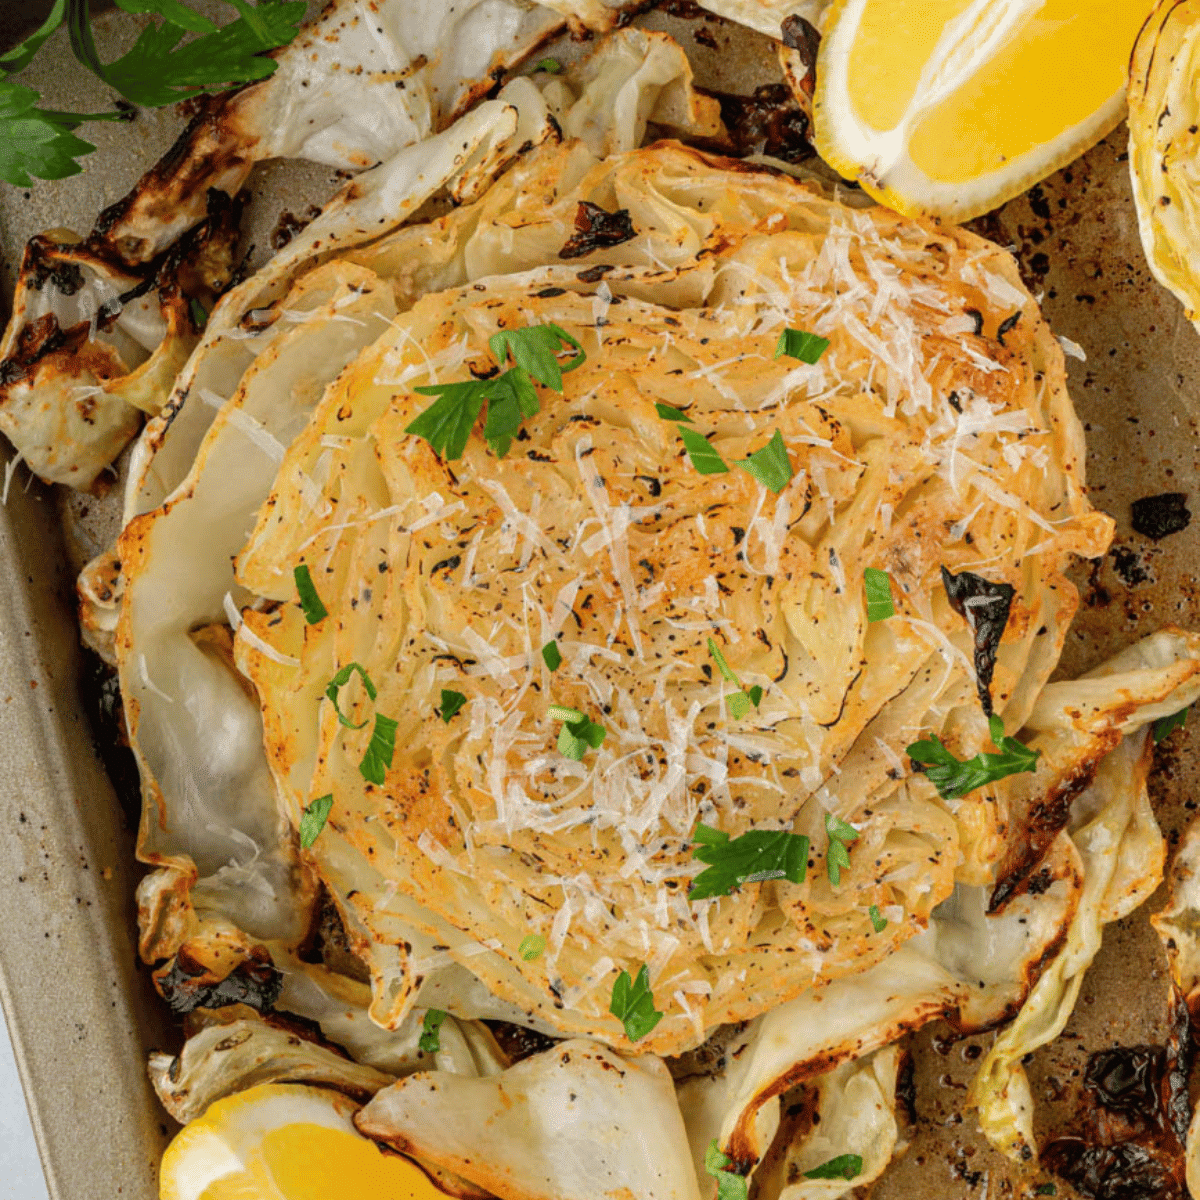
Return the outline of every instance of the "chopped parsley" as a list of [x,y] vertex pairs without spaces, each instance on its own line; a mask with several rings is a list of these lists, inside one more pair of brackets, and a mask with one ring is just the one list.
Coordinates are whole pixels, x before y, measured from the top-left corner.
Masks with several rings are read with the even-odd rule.
[[450,689],[442,689],[440,698],[441,702],[437,711],[443,722],[448,723],[459,710],[465,705],[467,698],[464,694]]
[[895,610],[892,597],[890,576],[884,570],[868,567],[863,571],[867,608],[867,617],[869,624],[895,616]]
[[552,672],[556,671],[562,662],[562,656],[556,640],[552,639],[541,648],[541,655],[546,666]]
[[380,786],[384,783],[387,769],[391,766],[394,754],[395,734],[399,722],[380,714],[376,714],[370,742],[359,767],[360,774],[369,782]]
[[868,909],[868,914],[875,932],[881,932],[888,926],[888,920],[882,916],[880,911],[877,905],[871,905]]
[[563,69],[562,65],[557,59],[550,57],[545,57],[535,63],[533,68],[535,72],[543,72],[553,74],[559,74]]
[[747,459],[737,461],[736,465],[747,472],[761,484],[778,495],[793,477],[793,471],[782,433],[777,429],[768,443],[759,449],[751,453]]
[[340,709],[339,702],[340,689],[347,684],[354,673],[358,674],[369,697],[373,702],[376,698],[377,691],[367,671],[358,662],[351,662],[340,669],[334,676],[326,687],[325,694],[333,705],[340,724],[351,729],[361,729],[366,725],[366,721],[356,724],[349,720]]
[[422,1053],[435,1054],[440,1051],[440,1029],[448,1014],[444,1011],[436,1009],[428,1009],[424,1017],[419,1042],[419,1048]]
[[1185,725],[1190,708],[1185,708],[1171,715],[1156,720],[1153,724],[1152,731],[1153,741],[1157,744],[1166,738],[1172,731]]
[[302,610],[307,624],[315,624],[325,619],[329,613],[320,598],[312,579],[309,568],[306,564],[301,564],[294,568],[293,576]]
[[854,1178],[862,1172],[863,1164],[862,1156],[855,1154],[842,1154],[809,1171],[804,1173],[804,1177],[810,1179],[828,1179],[832,1180],[841,1179],[849,1180]]
[[839,886],[841,871],[850,867],[848,846],[860,837],[859,830],[831,813],[826,813],[825,826],[829,841],[827,852],[827,872],[832,885]]
[[713,448],[705,436],[683,424],[677,426],[686,451],[694,468],[701,474],[707,475],[728,472],[729,468],[718,452]]
[[1047,1182],[1037,1186],[1034,1190],[1034,1195],[1044,1195],[1053,1196],[1057,1195],[1057,1186],[1052,1182]]
[[547,944],[546,938],[538,934],[529,934],[521,942],[518,949],[519,956],[526,962],[536,961],[544,952]]
[[693,880],[687,898],[694,901],[727,895],[746,883],[780,879],[800,884],[805,879],[810,842],[808,837],[784,831],[751,830],[732,840],[724,831],[699,823],[693,834],[693,857],[709,866]]
[[471,431],[483,408],[491,381],[470,380],[454,383],[421,386],[414,389],[418,393],[437,397],[434,403],[426,409],[405,428],[407,432],[425,439],[437,454],[448,460],[461,459]]
[[739,690],[726,697],[726,704],[731,717],[736,720],[748,715],[752,704],[757,707],[762,699],[763,689],[756,685],[750,689],[749,696],[742,688],[741,681],[729,666],[722,652],[713,639],[708,637],[707,642],[708,650],[715,662],[722,677]]
[[621,971],[613,987],[609,1011],[623,1023],[627,1038],[632,1042],[639,1041],[653,1030],[664,1014],[656,1010],[649,982],[649,970],[647,965],[643,965],[634,980],[626,970]]
[[311,848],[325,825],[333,805],[333,795],[330,793],[315,799],[303,809],[299,832],[301,846],[305,849]]
[[808,332],[786,328],[779,337],[775,353],[775,359],[785,355],[811,365],[817,363],[830,344],[829,340]]
[[679,422],[692,423],[691,420],[684,411],[664,403],[656,402],[655,407],[657,415],[664,420]]
[[748,1180],[743,1176],[726,1169],[732,1164],[732,1160],[720,1151],[718,1140],[714,1138],[707,1148],[705,1156],[705,1171],[717,1181],[716,1200],[748,1200]]
[[960,798],[981,787],[1013,774],[1034,771],[1041,751],[1030,749],[1015,739],[1004,735],[1003,721],[994,714],[989,720],[990,737],[1000,753],[981,752],[969,760],[957,760],[936,735],[909,745],[906,752],[914,762],[925,767],[925,773],[935,785],[943,798],[950,799]]
[[207,323],[209,315],[207,311],[199,300],[192,297],[189,301],[189,313],[192,321],[196,328],[200,330],[204,329]]
[[582,761],[588,749],[599,749],[605,740],[607,731],[602,725],[591,721],[586,715],[581,714],[577,720],[565,720],[560,730],[557,745],[557,752],[574,761]]

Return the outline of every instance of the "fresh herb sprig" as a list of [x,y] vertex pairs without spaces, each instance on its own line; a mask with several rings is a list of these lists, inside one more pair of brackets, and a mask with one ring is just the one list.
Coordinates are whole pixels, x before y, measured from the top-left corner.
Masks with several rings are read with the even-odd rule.
[[831,813],[825,815],[825,826],[829,841],[826,861],[828,877],[834,886],[839,886],[841,871],[850,867],[849,846],[861,836],[859,830]]
[[925,767],[925,773],[944,799],[960,798],[981,787],[1016,773],[1035,771],[1041,751],[1032,750],[1014,738],[1005,736],[1003,722],[999,716],[993,715],[989,720],[989,732],[999,753],[983,752],[966,761],[956,759],[936,735],[909,745],[906,752],[914,762]]
[[649,981],[649,969],[647,965],[643,965],[634,979],[627,970],[622,970],[613,986],[609,1011],[623,1023],[627,1038],[633,1043],[647,1036],[657,1025],[664,1014],[654,1007],[654,1000]]
[[732,840],[726,832],[700,823],[693,834],[693,858],[709,865],[693,881],[688,893],[688,900],[695,901],[727,895],[747,883],[779,879],[801,884],[805,879],[810,842],[808,837],[784,831],[751,830]]
[[747,1178],[727,1169],[732,1165],[732,1160],[720,1150],[718,1141],[715,1137],[708,1146],[705,1156],[705,1171],[717,1181],[717,1189],[716,1200],[747,1200],[749,1182]]
[[118,6],[128,12],[161,18],[143,28],[131,50],[107,64],[100,59],[91,27],[88,0],[57,0],[42,26],[23,42],[0,56],[0,178],[15,186],[30,187],[33,179],[62,179],[80,173],[79,159],[95,150],[95,146],[73,134],[81,123],[129,119],[131,112],[70,113],[41,108],[39,93],[10,79],[25,69],[51,34],[66,25],[72,51],[80,63],[131,104],[158,108],[201,92],[219,90],[268,78],[278,64],[264,53],[288,44],[297,34],[306,9],[305,0],[227,0],[239,15],[222,28],[178,0],[118,0]]
[[[537,414],[541,407],[533,380],[561,393],[564,373],[578,368],[587,358],[579,342],[553,322],[520,328],[502,330],[489,339],[489,350],[502,368],[511,356],[515,365],[493,377],[416,387],[415,392],[436,397],[435,402],[423,411],[406,427],[406,431],[427,441],[436,454],[449,461],[461,458],[472,430],[486,402],[488,408],[484,431],[485,441],[498,458],[506,455],[524,420]],[[562,363],[559,356],[573,350],[574,356]]]

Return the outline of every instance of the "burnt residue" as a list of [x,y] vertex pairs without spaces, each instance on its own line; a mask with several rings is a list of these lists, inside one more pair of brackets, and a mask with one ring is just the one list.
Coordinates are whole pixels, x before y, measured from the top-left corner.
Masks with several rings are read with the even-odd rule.
[[553,1048],[557,1043],[556,1039],[535,1030],[500,1020],[487,1020],[483,1023],[488,1026],[501,1049],[511,1062],[515,1063],[531,1056]]
[[1152,576],[1137,553],[1128,547],[1116,546],[1110,552],[1114,570],[1126,587],[1134,587],[1152,580]]
[[244,1004],[261,1012],[271,1010],[282,992],[283,976],[274,966],[267,951],[259,946],[252,952],[252,956],[223,979],[216,979],[210,970],[182,950],[168,968],[155,976],[156,986],[174,1014],[183,1015],[201,1007],[214,1009],[236,1004]]
[[1084,1076],[1083,1108],[1073,1125],[1081,1132],[1053,1140],[1041,1152],[1044,1165],[1086,1195],[1099,1200],[1180,1200],[1187,1195],[1185,1184],[1185,1145],[1192,1112],[1187,1089],[1193,1049],[1190,1016],[1182,997],[1173,996],[1167,1045],[1122,1047],[1092,1054]]
[[34,290],[42,291],[48,283],[63,296],[74,296],[84,285],[85,281],[82,270],[77,263],[61,260],[62,247],[46,235],[37,235],[27,243],[24,271],[26,279]]
[[302,961],[324,965],[333,971],[364,983],[369,983],[370,970],[353,949],[339,909],[326,887],[322,883],[308,933],[298,949],[298,956]]
[[303,215],[296,215],[287,210],[281,213],[270,235],[270,244],[273,250],[278,251],[284,248],[298,233],[302,232],[313,219],[320,214],[320,208],[310,205]]
[[123,813],[127,828],[136,831],[140,819],[141,803],[140,779],[135,756],[129,744],[124,717],[124,711],[117,672],[92,651],[85,649],[81,685],[83,707],[90,720],[95,750],[111,780]]
[[997,651],[1008,621],[1015,589],[1007,583],[996,583],[969,572],[954,575],[942,566],[941,571],[944,588],[954,611],[966,620],[973,633],[974,661],[979,699],[986,715],[992,716],[993,706],[990,691]]
[[814,74],[821,39],[820,34],[814,25],[798,14],[792,14],[784,19],[781,26],[781,40],[785,46],[796,51],[799,55],[806,68],[806,77]]
[[1190,523],[1191,514],[1186,505],[1187,493],[1170,492],[1141,498],[1133,501],[1131,506],[1132,526],[1137,533],[1157,541],[1186,529]]
[[588,201],[580,201],[576,212],[575,225],[577,232],[570,237],[559,252],[559,258],[572,259],[585,256],[599,249],[616,246],[634,238],[636,234],[629,211],[625,208],[610,212]]
[[786,162],[795,163],[811,158],[815,152],[809,140],[810,128],[808,118],[788,87],[780,82],[761,86],[750,96],[717,93],[722,118],[738,155],[765,154]]

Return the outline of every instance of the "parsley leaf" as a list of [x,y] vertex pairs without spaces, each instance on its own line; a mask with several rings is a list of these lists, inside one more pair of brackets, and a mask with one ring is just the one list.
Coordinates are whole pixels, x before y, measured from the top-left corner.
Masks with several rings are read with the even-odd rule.
[[868,914],[875,932],[882,932],[888,925],[888,920],[882,916],[877,905],[871,905],[868,909]]
[[[562,392],[562,374],[578,367],[586,360],[586,355],[578,341],[554,323],[545,323],[517,329],[501,330],[489,338],[489,348],[496,359],[503,367],[510,353],[515,364],[544,385],[557,391]],[[573,358],[564,364],[560,363],[557,355],[569,349],[577,351]]]
[[891,590],[891,580],[887,572],[876,568],[866,567],[863,572],[867,606],[867,618],[869,623],[887,619],[895,615],[895,610]]
[[980,787],[1016,773],[1035,771],[1041,751],[1030,749],[1015,739],[1004,735],[1003,723],[997,715],[989,719],[989,731],[999,753],[981,752],[971,759],[963,761],[955,758],[936,735],[909,745],[906,752],[913,761],[926,767],[925,773],[938,789],[943,798],[952,799],[964,796]]
[[606,729],[601,725],[590,721],[586,715],[581,714],[577,721],[566,720],[560,730],[557,745],[558,752],[575,761],[582,761],[588,749],[599,749],[606,737]]
[[729,472],[729,468],[720,455],[702,434],[679,423],[678,429],[686,450],[694,468],[700,473],[705,475]]
[[115,0],[116,6],[126,12],[138,14],[152,14],[162,17],[169,22],[191,32],[206,33],[214,31],[217,27],[213,22],[176,0]]
[[707,1148],[705,1156],[705,1171],[717,1181],[717,1189],[716,1200],[746,1200],[748,1193],[748,1181],[745,1177],[724,1169],[731,1165],[732,1160],[720,1151],[718,1139],[714,1138]]
[[556,59],[550,57],[546,57],[534,64],[534,72],[544,72],[552,74],[559,74],[563,69],[562,64]]
[[721,676],[740,690],[726,696],[726,703],[731,717],[736,720],[749,714],[751,703],[755,707],[759,706],[764,690],[759,686],[751,687],[749,697],[742,689],[742,685],[738,677],[729,666],[723,654],[713,639],[708,637],[707,646],[710,654],[716,663]]
[[1189,708],[1185,708],[1176,713],[1159,719],[1153,723],[1152,732],[1153,739],[1156,744],[1165,739],[1173,730],[1184,726],[1189,712]]
[[[244,0],[228,0],[240,15],[235,21],[179,45],[188,29],[171,20],[144,28],[130,51],[110,64],[99,62],[86,20],[75,20],[73,11],[67,15],[74,51],[80,60],[130,101],[148,107],[158,107],[182,100],[194,90],[216,90],[264,79],[274,73],[277,63],[263,53],[287,44],[296,36],[307,6],[302,0],[290,0],[253,5]],[[160,2],[151,11],[182,7]],[[196,13],[189,27],[197,28],[201,19]]]
[[656,402],[655,407],[656,412],[659,417],[665,420],[679,422],[692,423],[691,420],[684,411],[664,403]]
[[1052,1196],[1057,1195],[1057,1187],[1053,1182],[1049,1182],[1038,1185],[1034,1190],[1034,1195],[1048,1195]]
[[785,878],[794,883],[804,882],[810,845],[808,837],[784,831],[751,830],[732,840],[727,833],[701,823],[693,834],[693,858],[710,865],[693,880],[687,898],[694,901],[727,895],[745,883]]
[[831,813],[826,813],[825,824],[829,840],[827,852],[827,870],[830,881],[835,886],[840,885],[840,875],[842,870],[850,867],[848,846],[860,836],[859,831],[854,827]]
[[419,1040],[419,1048],[422,1053],[434,1054],[440,1051],[440,1028],[448,1014],[444,1011],[436,1009],[428,1009],[425,1014],[423,1021],[421,1034]]
[[756,708],[759,706],[765,690],[759,685],[753,685],[749,690],[748,694],[752,703]]
[[862,1156],[855,1154],[842,1154],[803,1174],[805,1178],[814,1179],[842,1179],[849,1180],[854,1178],[861,1173],[863,1165]]
[[326,823],[333,805],[333,795],[330,793],[315,799],[303,809],[299,832],[301,846],[306,849],[311,848]]
[[461,458],[471,431],[482,410],[491,381],[472,380],[462,382],[422,386],[415,389],[419,394],[437,396],[436,400],[406,427],[407,432],[425,439],[437,454],[448,460]]
[[485,394],[488,404],[484,435],[489,446],[497,456],[503,458],[509,450],[513,436],[517,433],[524,419],[535,415],[541,410],[536,390],[527,371],[518,365],[485,383]]
[[294,568],[293,575],[303,613],[308,624],[315,624],[327,618],[328,612],[319,595],[312,580],[309,567],[305,564],[301,564]]
[[441,705],[437,711],[444,723],[449,723],[452,718],[466,703],[467,697],[463,694],[454,690],[441,689]]
[[209,315],[207,311],[199,300],[193,297],[189,301],[189,313],[192,321],[197,330],[202,330],[206,327]]
[[556,640],[552,639],[541,648],[541,655],[546,665],[551,672],[556,671],[562,662],[562,656]]
[[830,344],[829,340],[808,332],[785,328],[779,338],[775,353],[775,359],[785,355],[811,365],[817,363]]
[[384,783],[387,769],[391,766],[394,754],[395,733],[398,725],[398,721],[376,713],[371,739],[366,752],[359,766],[360,774],[369,782],[380,786]]
[[55,0],[53,7],[42,25],[23,42],[0,55],[0,71],[11,74],[15,74],[25,69],[32,60],[40,47],[62,24],[65,19],[67,8],[66,0]]
[[782,434],[777,428],[767,445],[751,453],[747,459],[737,461],[736,465],[751,475],[761,484],[778,495],[793,477],[793,471]]
[[613,987],[609,1011],[623,1023],[627,1037],[632,1043],[640,1040],[652,1031],[664,1015],[655,1009],[653,997],[650,987],[648,965],[643,965],[634,981],[627,970],[621,971]]
[[80,173],[81,169],[76,159],[95,150],[94,145],[77,137],[71,132],[82,120],[107,119],[106,114],[88,116],[52,112],[36,107],[39,93],[6,80],[0,80],[0,178],[14,186],[30,187],[33,178],[60,179]]
[[532,962],[539,958],[544,952],[547,944],[544,936],[536,934],[530,934],[525,937],[519,945],[518,952],[521,958],[527,962]]
[[351,662],[340,669],[333,677],[325,690],[325,694],[334,706],[340,724],[351,729],[361,729],[366,725],[367,721],[356,724],[349,720],[342,712],[339,705],[339,697],[340,689],[347,684],[354,673],[358,674],[369,697],[373,701],[376,697],[376,689],[366,670],[358,662]]

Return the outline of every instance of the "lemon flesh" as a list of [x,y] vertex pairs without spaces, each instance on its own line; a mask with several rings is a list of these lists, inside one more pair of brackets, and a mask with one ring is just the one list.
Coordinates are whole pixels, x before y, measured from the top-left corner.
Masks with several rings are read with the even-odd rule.
[[363,1200],[445,1200],[422,1171],[409,1160],[388,1154],[355,1130],[352,1116],[359,1106],[346,1097],[326,1089],[297,1085],[263,1085],[217,1102],[179,1134],[164,1155],[159,1192],[162,1200]]
[[817,150],[842,174],[858,179],[872,195],[900,211],[962,221],[996,206],[1080,154],[1118,124],[1124,112],[1124,92],[1130,51],[1155,0],[838,0],[830,14],[818,62],[815,122]]

